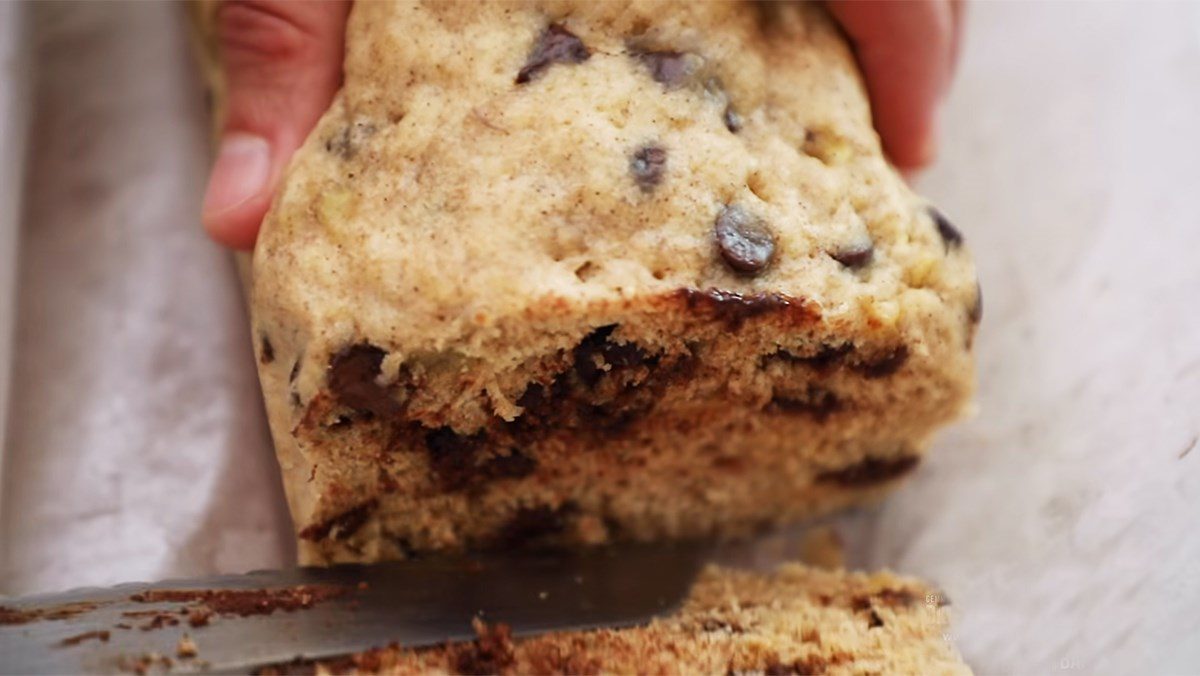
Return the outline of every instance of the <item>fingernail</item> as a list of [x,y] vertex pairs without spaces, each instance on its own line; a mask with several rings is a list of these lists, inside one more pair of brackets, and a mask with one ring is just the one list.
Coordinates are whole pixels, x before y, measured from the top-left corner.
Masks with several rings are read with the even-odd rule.
[[260,194],[266,186],[270,172],[270,146],[266,139],[256,135],[244,133],[231,133],[222,138],[202,205],[203,215],[207,217],[223,213],[237,207]]

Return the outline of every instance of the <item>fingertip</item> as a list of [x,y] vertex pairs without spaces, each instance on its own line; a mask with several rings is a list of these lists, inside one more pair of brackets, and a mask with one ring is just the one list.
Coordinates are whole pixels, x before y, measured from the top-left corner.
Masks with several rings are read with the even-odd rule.
[[915,170],[933,163],[938,151],[937,124],[938,110],[949,78],[954,22],[950,3],[938,0],[909,3],[881,2],[831,2],[828,6],[850,38],[870,96],[873,119],[886,153],[894,165],[903,170]]
[[221,5],[217,29],[227,94],[223,115],[224,131],[202,206],[202,223],[212,239],[231,248],[252,249],[288,160],[327,109],[341,82],[345,26],[350,6],[347,2],[288,2],[284,0],[245,0]]
[[213,239],[224,245],[240,249],[252,249],[262,218],[270,204],[273,172],[271,144],[264,138],[254,134],[234,132],[225,135],[221,140],[202,204],[202,221],[206,230]]
[[269,204],[269,200],[265,200],[260,204],[256,202],[247,203],[233,211],[214,216],[205,215],[202,220],[205,229],[210,238],[219,244],[235,250],[253,250],[256,241],[262,218]]
[[939,149],[939,111],[935,103],[933,108],[922,115],[914,116],[907,120],[880,120],[880,133],[885,152],[897,168],[906,173],[913,173],[929,166],[936,160]]

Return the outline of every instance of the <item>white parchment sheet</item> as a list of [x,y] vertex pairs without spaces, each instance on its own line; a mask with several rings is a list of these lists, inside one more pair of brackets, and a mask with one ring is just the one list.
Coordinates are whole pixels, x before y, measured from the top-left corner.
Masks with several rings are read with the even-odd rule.
[[14,593],[100,583],[279,565],[287,560],[286,518],[263,417],[241,297],[232,258],[205,239],[197,219],[209,148],[202,94],[192,62],[180,4],[34,3],[26,6],[34,79],[18,257],[17,314],[0,511],[3,527],[3,591]]
[[[882,509],[842,520],[854,565],[889,567],[935,580],[954,602],[953,639],[979,673],[1183,673],[1200,671],[1200,269],[1200,3],[979,3],[970,7],[964,57],[945,114],[942,158],[918,185],[962,228],[978,259],[986,308],[978,345],[980,366],[979,415],[940,436],[931,459]],[[97,3],[0,5],[0,257],[0,353],[11,372],[0,479],[0,593],[16,594],[88,585],[284,565],[291,557],[286,518],[257,390],[244,315],[231,257],[204,239],[196,217],[207,163],[203,105],[177,5]],[[4,316],[6,298],[15,298],[15,320]]]

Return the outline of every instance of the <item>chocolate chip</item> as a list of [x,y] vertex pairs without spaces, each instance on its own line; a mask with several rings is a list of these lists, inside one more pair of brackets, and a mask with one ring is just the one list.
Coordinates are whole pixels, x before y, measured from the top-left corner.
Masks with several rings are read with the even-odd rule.
[[[684,377],[691,363],[686,357],[675,357],[669,367],[661,368],[661,355],[652,355],[635,343],[616,343],[609,340],[617,325],[608,325],[597,329],[584,338],[574,350],[572,370],[583,390],[575,391],[568,387],[559,398],[557,406],[566,411],[578,426],[608,434],[621,434],[634,422],[650,412],[669,384],[677,378]],[[613,385],[600,387],[602,379]]]
[[711,313],[715,319],[722,321],[732,330],[739,330],[746,320],[765,314],[794,308],[798,308],[808,316],[808,312],[801,304],[796,304],[792,298],[778,293],[760,293],[747,295],[716,289],[710,289],[702,291],[694,289],[681,289],[678,293],[683,297],[689,310],[705,310]]
[[504,424],[505,431],[520,442],[530,444],[556,429],[571,426],[575,407],[579,402],[579,394],[573,390],[572,380],[569,371],[557,374],[550,384],[531,383],[518,399],[517,404],[523,408],[521,415],[514,421]]
[[850,605],[851,610],[858,612],[867,612],[868,628],[876,628],[884,626],[884,622],[873,607],[871,600],[868,596],[855,596],[851,598]]
[[800,358],[796,360],[820,372],[828,371],[841,364],[848,355],[854,351],[854,346],[851,342],[833,346],[827,345],[822,347],[817,353],[810,357]]
[[829,416],[843,409],[843,404],[839,398],[831,392],[816,386],[810,386],[807,392],[802,396],[794,396],[774,395],[768,405],[767,410],[780,413],[806,415],[810,416],[818,422],[824,422]]
[[877,379],[892,375],[900,369],[906,362],[909,356],[909,351],[906,345],[899,345],[888,354],[877,360],[857,365],[853,367],[868,379]]
[[722,257],[729,266],[739,273],[753,275],[761,272],[767,268],[773,259],[775,251],[775,238],[770,228],[764,221],[738,205],[731,205],[723,208],[716,218],[714,229],[714,237]]
[[387,353],[380,348],[366,343],[360,343],[344,348],[331,359],[327,377],[328,387],[339,403],[352,409],[382,417],[392,416],[399,411],[400,407],[390,394],[388,388],[375,381],[380,374],[382,362]]
[[610,341],[605,341],[601,355],[605,363],[613,369],[636,366],[652,363],[656,360],[638,345],[632,342],[622,343],[614,343]]
[[260,361],[263,365],[273,363],[275,356],[273,346],[266,335],[262,335],[260,343]]
[[695,360],[690,348],[669,354],[651,353],[636,343],[617,343],[610,339],[618,325],[607,325],[591,331],[571,352],[568,368],[555,375],[550,384],[531,382],[516,401],[524,409],[517,419],[502,426],[502,431],[520,444],[531,444],[556,430],[564,428],[586,430],[588,434],[622,435],[632,424],[648,415],[673,383],[690,378],[694,372]]
[[531,383],[517,400],[517,405],[522,407],[524,411],[523,415],[536,414],[547,412],[547,407],[551,404],[549,395],[546,386],[540,383]]
[[954,248],[958,248],[963,242],[963,237],[960,231],[949,221],[947,217],[934,207],[930,206],[926,210],[934,222],[938,232],[942,239],[946,247],[947,251]]
[[516,84],[524,84],[537,77],[550,66],[556,63],[578,64],[590,58],[590,52],[580,39],[560,24],[550,24],[541,34],[525,65],[520,70],[515,80]]
[[424,440],[431,468],[438,478],[441,489],[448,492],[477,488],[485,482],[491,480],[523,478],[532,474],[537,469],[537,461],[516,449],[511,449],[508,455],[496,455],[481,463],[477,459],[489,439],[483,431],[470,435],[459,434],[447,426],[426,432]]
[[598,328],[587,335],[573,350],[573,369],[583,383],[591,387],[596,385],[605,372],[604,368],[606,364],[604,353],[609,345],[608,338],[616,328],[615,324]]
[[511,449],[509,455],[501,456],[496,456],[488,460],[483,467],[483,475],[491,479],[513,479],[527,477],[534,473],[537,467],[537,461],[516,449]]
[[629,539],[629,534],[624,524],[619,519],[609,514],[605,514],[602,518],[604,529],[610,539],[619,540]]
[[845,343],[837,345],[823,345],[816,354],[806,357],[801,357],[782,349],[770,356],[792,363],[802,364],[821,372],[827,372],[840,365],[851,352],[855,349],[853,343]]
[[642,395],[631,389],[630,393],[601,405],[588,405],[580,407],[576,414],[581,427],[612,438],[626,433],[634,423],[644,418],[654,409],[659,395],[653,393]]
[[867,458],[857,463],[841,469],[822,472],[816,476],[817,483],[831,483],[846,488],[856,488],[867,487],[893,480],[913,470],[919,462],[920,458],[916,456],[901,456],[887,459]]
[[376,125],[366,122],[356,122],[342,128],[333,136],[327,140],[325,145],[326,151],[346,160],[352,159],[357,153],[360,146],[377,131]]
[[666,169],[667,157],[667,151],[662,147],[655,145],[649,145],[636,150],[630,162],[630,169],[637,184],[643,192],[650,192],[661,182]]
[[[387,534],[385,532],[384,537],[399,553],[399,559],[410,559],[418,557],[420,554],[419,550],[414,546],[408,538]],[[344,673],[339,671],[333,673]]]
[[874,609],[871,609],[868,616],[868,628],[876,628],[884,626],[884,623],[882,619]]
[[669,88],[676,88],[688,83],[692,76],[698,69],[700,62],[700,58],[687,53],[672,51],[635,52],[636,57],[648,68],[653,79]]
[[731,105],[727,105],[723,114],[723,121],[726,127],[730,132],[737,133],[742,129],[743,125],[742,117],[733,109]]
[[299,537],[311,541],[321,541],[331,536],[336,540],[345,540],[352,536],[363,526],[378,507],[378,500],[373,498],[323,522],[310,525],[300,531]]
[[349,133],[348,129],[343,129],[325,142],[326,151],[344,159],[349,159],[353,156],[354,152],[349,140]]
[[718,77],[710,77],[705,84],[705,89],[711,98],[719,105],[723,104],[722,122],[731,133],[738,133],[743,127],[743,120],[740,114],[735,110],[723,85]]
[[873,243],[867,242],[854,245],[829,253],[832,258],[847,268],[856,269],[862,268],[872,261],[874,250]]
[[482,433],[467,435],[458,434],[451,427],[443,427],[427,432],[424,439],[431,469],[438,478],[443,491],[457,491],[468,487],[477,479],[476,456],[486,438]]
[[572,502],[567,502],[557,507],[543,506],[528,508],[521,508],[501,530],[498,536],[496,544],[502,547],[509,547],[529,545],[561,533],[565,530],[572,515],[578,511],[578,507]]
[[977,324],[981,321],[983,314],[983,300],[981,286],[977,280],[975,299],[968,311],[968,318],[971,323]]
[[593,388],[603,376],[618,369],[641,365],[651,361],[651,357],[639,346],[634,343],[619,344],[608,341],[611,335],[618,325],[613,324],[598,328],[587,335],[573,351],[573,367],[582,382]]

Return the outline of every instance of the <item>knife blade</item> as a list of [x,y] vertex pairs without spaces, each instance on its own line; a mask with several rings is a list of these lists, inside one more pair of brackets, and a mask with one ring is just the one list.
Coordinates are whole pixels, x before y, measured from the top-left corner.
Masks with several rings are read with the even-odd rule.
[[641,624],[679,607],[712,549],[706,542],[665,544],[629,544],[574,551],[495,552],[377,564],[296,569],[84,589],[0,601],[0,673],[114,673],[168,669],[175,673],[247,672],[264,665],[337,656],[395,643],[409,648],[475,639],[472,618],[508,624],[514,636]]

